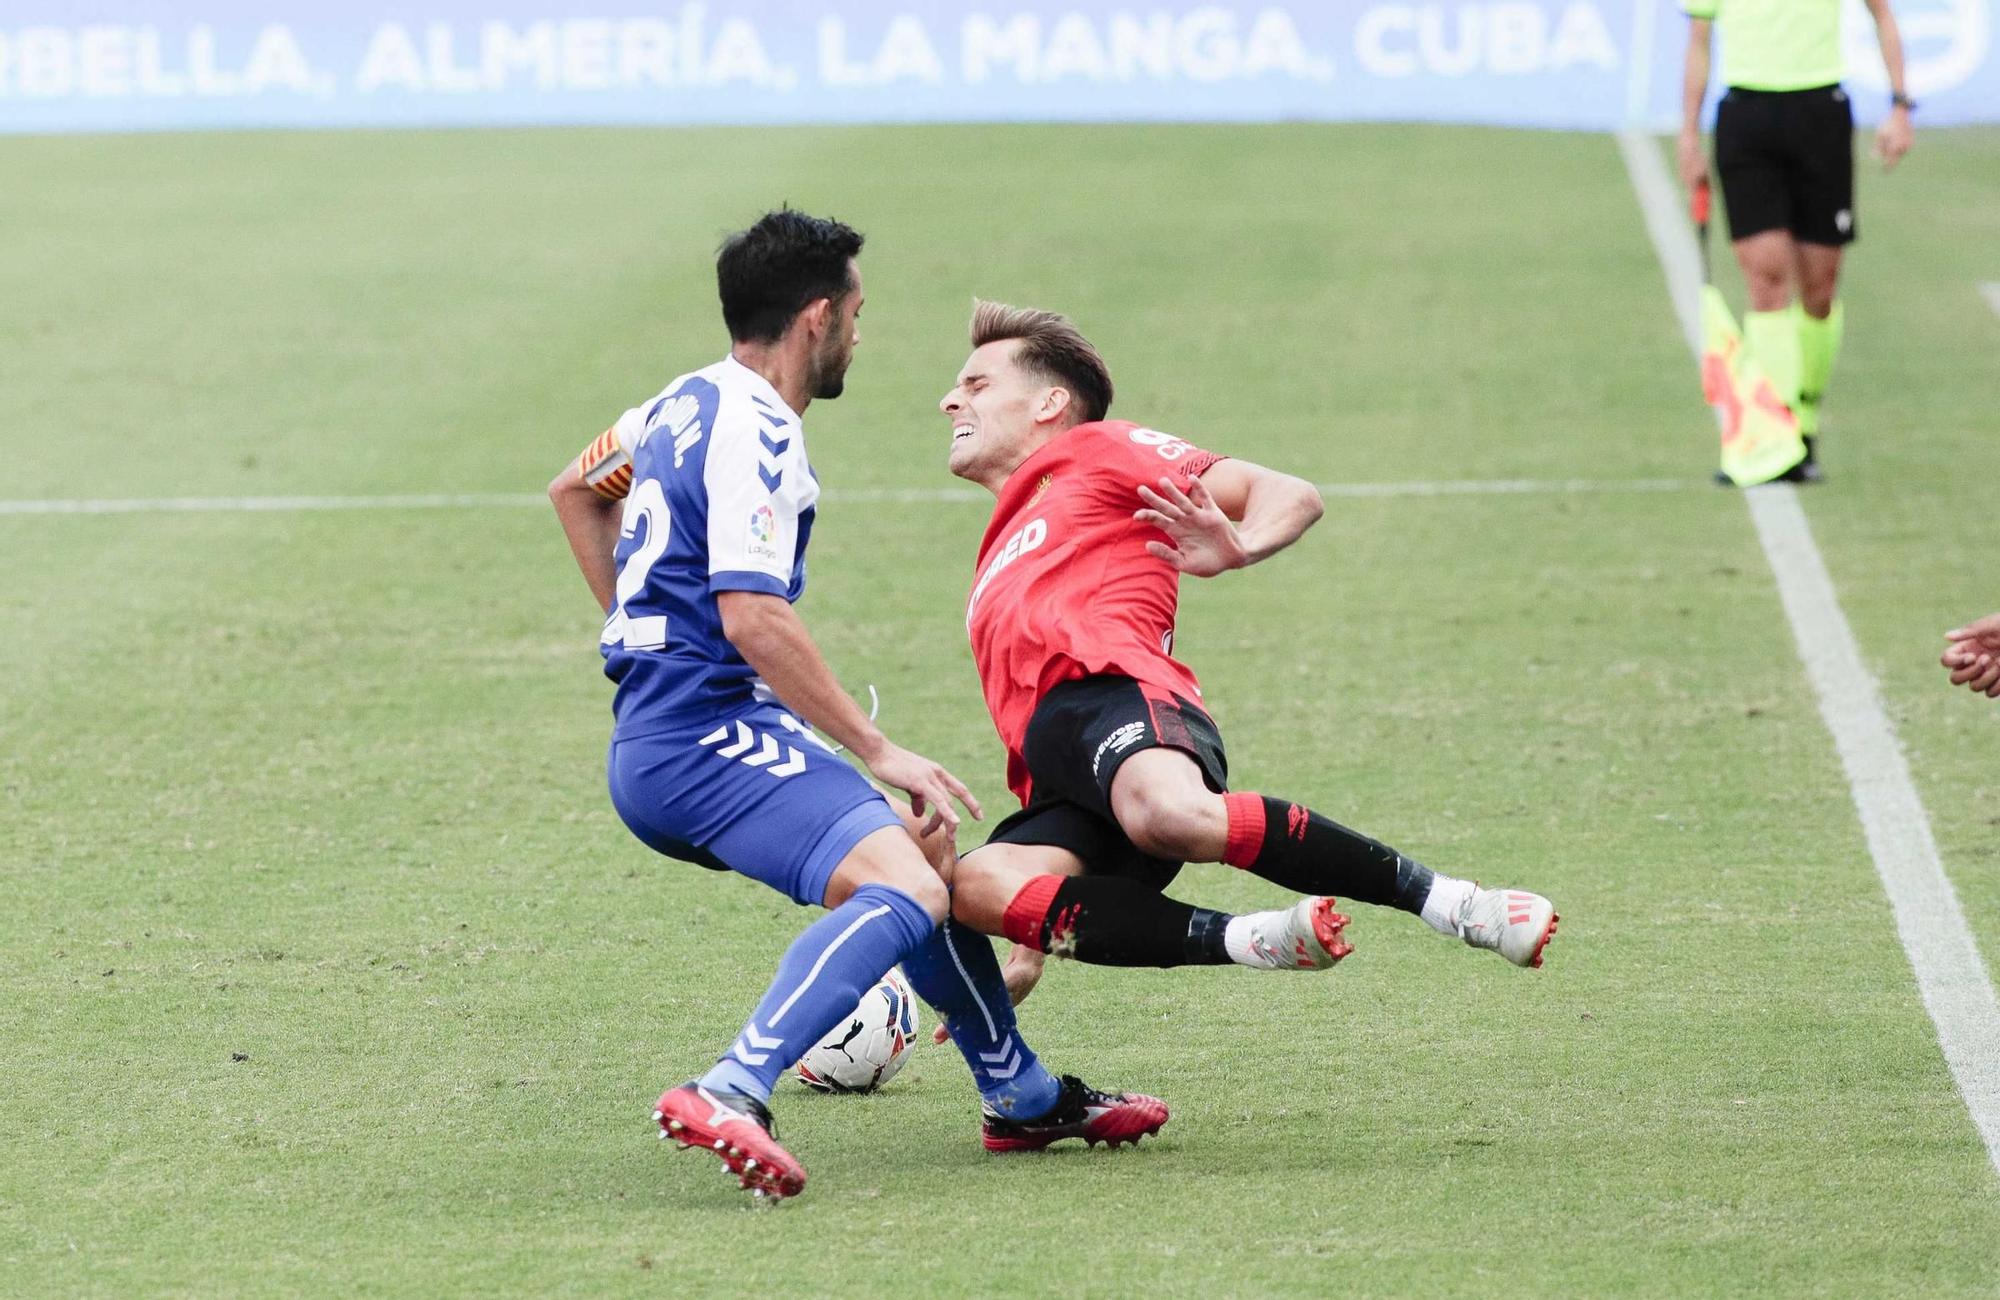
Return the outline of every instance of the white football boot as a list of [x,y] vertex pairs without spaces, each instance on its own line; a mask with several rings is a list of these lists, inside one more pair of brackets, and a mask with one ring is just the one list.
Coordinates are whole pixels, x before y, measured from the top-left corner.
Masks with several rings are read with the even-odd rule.
[[[1330,897],[1306,897],[1290,908],[1249,914],[1234,918],[1231,925],[1244,927],[1242,950],[1232,945],[1232,954],[1238,961],[1268,969],[1328,969],[1354,950],[1341,933],[1350,919],[1334,910],[1337,901]],[[1238,954],[1246,951],[1250,961]]]
[[1559,915],[1549,900],[1535,893],[1510,889],[1489,890],[1474,886],[1454,919],[1455,932],[1470,946],[1494,951],[1516,966],[1539,968],[1543,963],[1543,951],[1556,931]]

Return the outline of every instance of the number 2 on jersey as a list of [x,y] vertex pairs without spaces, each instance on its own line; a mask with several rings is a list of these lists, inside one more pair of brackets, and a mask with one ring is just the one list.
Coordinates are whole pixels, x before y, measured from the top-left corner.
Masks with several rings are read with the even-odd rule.
[[643,522],[646,539],[629,554],[619,570],[616,585],[616,604],[607,620],[602,640],[608,643],[621,641],[627,651],[663,649],[667,638],[667,617],[635,610],[631,603],[645,591],[651,568],[667,550],[673,521],[659,481],[650,477],[635,483],[625,502],[621,524],[621,543],[636,536]]

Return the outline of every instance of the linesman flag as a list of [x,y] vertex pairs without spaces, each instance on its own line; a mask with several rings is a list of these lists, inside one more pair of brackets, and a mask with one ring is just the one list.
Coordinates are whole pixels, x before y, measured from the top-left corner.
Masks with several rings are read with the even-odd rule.
[[1720,431],[1720,468],[1738,486],[1750,486],[1778,478],[1804,459],[1806,451],[1795,414],[1777,393],[1756,360],[1744,347],[1741,331],[1719,288],[1713,283],[1709,258],[1709,226],[1712,198],[1710,182],[1704,177],[1692,195],[1692,215],[1699,232],[1703,278],[1701,375],[1704,397],[1714,410]]

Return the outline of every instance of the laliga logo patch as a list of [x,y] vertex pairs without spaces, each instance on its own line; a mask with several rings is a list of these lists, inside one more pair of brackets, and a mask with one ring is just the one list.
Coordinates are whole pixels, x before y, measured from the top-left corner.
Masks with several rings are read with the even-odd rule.
[[749,525],[750,550],[753,554],[767,558],[775,557],[776,522],[774,513],[769,504],[761,504],[751,513]]

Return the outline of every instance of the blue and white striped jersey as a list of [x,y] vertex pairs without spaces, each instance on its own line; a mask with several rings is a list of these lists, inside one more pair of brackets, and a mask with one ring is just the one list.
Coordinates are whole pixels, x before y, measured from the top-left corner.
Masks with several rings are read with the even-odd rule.
[[723,633],[716,594],[732,590],[762,592],[796,601],[805,589],[805,555],[820,490],[807,458],[801,420],[763,377],[730,357],[676,379],[649,403],[626,412],[612,429],[619,448],[586,470],[592,485],[630,471],[618,546],[616,600],[600,638],[606,675],[618,684],[613,709],[619,738],[708,725],[770,693]]

